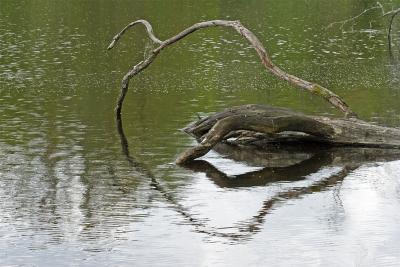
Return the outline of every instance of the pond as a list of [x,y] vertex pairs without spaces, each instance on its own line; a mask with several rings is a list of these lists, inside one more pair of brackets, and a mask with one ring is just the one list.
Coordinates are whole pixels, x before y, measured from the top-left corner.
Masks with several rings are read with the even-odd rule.
[[[358,19],[354,25],[326,27],[332,22],[347,19],[374,5],[375,1],[284,0],[252,1],[155,1],[1,0],[0,8],[0,266],[398,266],[400,257],[400,152],[392,151],[316,148],[312,151],[285,149],[234,151],[230,146],[221,146],[185,169],[173,163],[177,155],[197,142],[178,130],[199,117],[231,106],[254,103],[286,107],[309,114],[341,116],[323,100],[295,88],[265,72],[254,50],[232,29],[213,28],[201,30],[163,51],[150,67],[133,79],[124,105],[122,131],[114,120],[114,108],[123,76],[129,68],[142,60],[154,46],[146,37],[144,27],[140,26],[127,33],[113,50],[105,51],[113,36],[129,22],[142,18],[149,20],[160,39],[166,39],[196,22],[214,19],[239,20],[259,37],[278,66],[297,76],[322,84],[342,97],[363,120],[394,127],[400,125],[400,79],[397,55],[390,56],[386,34],[387,20],[383,19],[379,10],[373,10]],[[384,1],[385,9],[400,7],[400,1]],[[399,51],[395,37],[394,52]]]

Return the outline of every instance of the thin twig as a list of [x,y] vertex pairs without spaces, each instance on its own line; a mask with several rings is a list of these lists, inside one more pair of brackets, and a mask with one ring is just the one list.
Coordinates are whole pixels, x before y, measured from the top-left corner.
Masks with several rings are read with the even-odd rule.
[[399,13],[400,12],[400,8],[384,13],[383,16],[383,17],[395,14],[395,13]]
[[328,25],[325,29],[328,29],[337,24],[340,24],[340,29],[344,29],[343,28],[346,24],[350,22],[354,22],[357,19],[371,10],[380,9],[382,13],[382,17],[385,17],[390,16],[390,19],[387,34],[389,52],[392,54],[392,27],[395,16],[400,13],[400,8],[386,12],[385,11],[383,6],[379,1],[375,4],[377,5],[370,8],[366,9],[357,15],[351,18],[344,20],[336,22],[334,22]]
[[160,40],[154,35],[153,30],[151,25],[148,21],[144,20],[138,20],[130,23],[116,35],[114,36],[112,41],[108,47],[107,49],[109,50],[113,48],[123,34],[130,28],[136,25],[137,24],[143,24],[146,28],[147,32],[149,36],[152,41],[158,44],[160,44],[163,42]]
[[381,9],[383,17],[384,16],[385,16],[384,8],[380,2],[378,2],[375,4],[377,5],[370,8],[366,9],[357,15],[348,19],[331,23],[327,26],[326,25],[325,29],[328,29],[332,27],[337,24],[340,24],[340,29],[344,29],[342,28],[348,23],[353,21],[353,22],[360,17],[372,10]]

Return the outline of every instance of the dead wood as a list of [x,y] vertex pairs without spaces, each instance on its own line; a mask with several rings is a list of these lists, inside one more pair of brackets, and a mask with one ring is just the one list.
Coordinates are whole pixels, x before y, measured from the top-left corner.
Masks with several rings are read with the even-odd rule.
[[391,52],[392,46],[392,28],[395,17],[400,13],[400,9],[397,9],[387,13],[387,15],[390,15],[390,21],[389,23],[387,36],[388,40],[389,51]]
[[[116,108],[117,121],[121,121],[121,112],[124,99],[128,90],[130,79],[148,67],[163,49],[177,42],[192,33],[200,29],[219,26],[232,28],[247,40],[257,53],[264,67],[272,74],[298,87],[308,91],[323,98],[336,108],[352,118],[348,119],[335,119],[318,116],[309,116],[286,109],[268,106],[250,105],[232,108],[212,115],[196,122],[185,128],[186,132],[196,138],[200,142],[196,147],[189,149],[179,156],[176,162],[181,164],[203,156],[217,144],[230,138],[236,138],[236,140],[251,142],[259,141],[268,143],[275,142],[310,142],[340,146],[360,146],[367,147],[400,148],[400,130],[375,125],[356,119],[355,114],[341,98],[321,85],[307,81],[287,73],[272,62],[265,48],[255,35],[238,21],[215,20],[197,23],[187,28],[176,35],[162,41],[154,35],[151,24],[144,20],[138,20],[129,24],[119,33],[113,39],[108,49],[113,48],[124,33],[130,28],[138,24],[143,24],[146,28],[149,38],[159,46],[151,51],[148,57],[137,64],[126,73],[122,81],[122,85]],[[353,21],[370,10],[381,8],[383,16],[392,15],[391,25],[395,16],[400,12],[396,10],[385,13],[379,2],[376,7],[367,10],[352,19],[344,21],[342,25],[349,21]],[[292,132],[288,136],[287,132]]]
[[327,26],[324,28],[328,29],[331,28],[335,25],[340,25],[340,29],[342,29],[346,26],[345,25],[352,23],[350,22],[355,23],[356,20],[361,17],[373,10],[377,10],[377,9],[381,10],[382,14],[382,16],[386,16],[390,14],[391,12],[386,13],[384,9],[384,8],[380,2],[378,2],[373,6],[364,10],[360,13],[355,16],[352,17],[341,21],[336,21],[331,23]]
[[350,24],[352,26],[356,23],[357,19],[358,19],[371,11],[376,10],[380,10],[382,14],[382,18],[389,17],[390,17],[389,22],[387,28],[387,35],[389,51],[391,52],[392,44],[392,31],[393,23],[395,18],[400,12],[400,8],[399,8],[386,12],[383,6],[380,2],[377,2],[376,4],[364,10],[360,13],[355,16],[352,17],[341,21],[336,21],[331,23],[327,26],[324,28],[327,29],[331,28],[335,25],[340,25],[340,29],[343,29],[345,26]]
[[141,177],[143,181],[149,182],[149,187],[162,197],[167,205],[180,215],[185,222],[193,227],[194,231],[211,237],[220,237],[232,241],[246,240],[250,238],[260,230],[266,221],[268,214],[282,202],[298,199],[308,194],[322,192],[329,190],[340,190],[340,185],[350,172],[367,163],[379,161],[383,162],[400,159],[400,150],[366,148],[336,147],[332,148],[320,146],[316,147],[304,145],[300,143],[268,144],[267,148],[257,143],[242,145],[233,145],[226,143],[220,143],[216,147],[217,152],[233,159],[243,161],[250,165],[264,166],[261,170],[249,172],[232,177],[224,173],[207,161],[196,160],[187,163],[183,166],[195,172],[202,172],[219,187],[226,188],[250,187],[255,186],[266,186],[276,183],[301,181],[327,167],[341,167],[340,171],[323,178],[303,187],[294,186],[284,189],[265,199],[260,209],[250,218],[235,223],[230,227],[231,231],[227,232],[226,227],[218,228],[207,224],[208,218],[200,218],[198,214],[193,214],[190,209],[181,204],[178,199],[159,178],[138,158],[130,154],[129,145],[123,129],[122,120],[117,120],[117,130],[120,138],[122,151],[132,169],[132,174]]
[[290,109],[259,105],[247,105],[230,108],[216,113],[195,122],[186,127],[184,131],[197,139],[200,143],[193,148],[188,149],[177,158],[176,163],[181,164],[195,159],[204,155],[220,142],[234,137],[239,141],[243,136],[246,141],[270,143],[312,143],[321,146],[342,146],[365,147],[394,148],[400,148],[400,129],[374,125],[354,118],[350,119],[337,119],[320,116],[311,116],[289,110]]
[[148,67],[163,49],[173,44],[194,32],[200,29],[211,27],[227,27],[232,28],[245,38],[255,50],[260,58],[261,62],[268,71],[277,77],[286,81],[293,85],[310,92],[321,97],[327,101],[337,109],[341,111],[347,116],[355,116],[355,114],[341,98],[326,88],[318,84],[304,80],[286,72],[273,63],[263,45],[255,35],[238,21],[215,20],[197,23],[187,28],[176,35],[162,41],[154,35],[151,24],[145,20],[137,20],[127,25],[122,31],[115,35],[112,41],[108,47],[108,49],[112,49],[124,33],[130,28],[138,24],[143,24],[146,28],[148,34],[150,38],[154,43],[159,44],[158,48],[153,49],[148,57],[134,66],[125,75],[122,81],[121,91],[116,106],[116,113],[117,117],[120,117],[123,102],[128,90],[130,79]]

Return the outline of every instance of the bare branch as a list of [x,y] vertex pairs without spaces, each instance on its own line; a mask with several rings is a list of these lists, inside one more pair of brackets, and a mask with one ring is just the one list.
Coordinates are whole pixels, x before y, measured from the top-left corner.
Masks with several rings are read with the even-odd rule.
[[392,45],[392,39],[391,35],[392,31],[392,26],[395,16],[400,13],[400,9],[395,9],[397,10],[394,10],[385,14],[384,16],[389,15],[391,15],[390,22],[389,24],[387,36],[388,40],[388,46],[390,51],[391,51]]
[[112,49],[124,33],[130,28],[136,25],[137,24],[142,24],[145,26],[150,39],[154,42],[158,44],[160,44],[163,42],[160,40],[154,35],[153,30],[151,25],[148,21],[144,20],[138,20],[128,24],[123,30],[116,35],[114,37],[107,49],[109,50]]
[[400,8],[384,13],[383,16],[383,17],[391,15],[394,15],[400,12]]
[[123,102],[128,89],[130,79],[137,74],[149,66],[154,60],[161,50],[185,37],[190,34],[200,29],[217,26],[226,27],[230,27],[234,29],[247,40],[256,51],[262,63],[266,69],[274,75],[294,85],[310,92],[323,98],[336,108],[341,111],[347,116],[355,116],[355,114],[341,98],[326,88],[318,84],[306,81],[293,75],[287,73],[275,65],[271,60],[262,44],[256,36],[251,31],[246,28],[238,21],[215,20],[197,23],[186,29],[174,36],[164,41],[161,41],[154,36],[150,25],[151,24],[144,20],[138,20],[128,25],[118,34],[114,37],[109,47],[110,50],[126,30],[136,24],[141,23],[145,25],[149,35],[152,40],[161,45],[154,49],[148,57],[143,61],[134,66],[123,78],[122,83],[121,93],[118,99],[116,110],[117,116],[120,116]]
[[[148,181],[151,189],[159,193],[169,207],[182,217],[186,223],[192,226],[195,232],[202,233],[211,237],[219,237],[234,241],[244,240],[250,238],[257,233],[264,224],[268,215],[277,204],[287,201],[300,198],[311,193],[324,192],[341,183],[348,173],[349,167],[345,166],[341,172],[312,183],[308,186],[304,187],[294,187],[278,193],[274,196],[268,198],[264,201],[262,206],[255,215],[248,219],[232,224],[231,231],[227,232],[225,227],[216,227],[207,224],[207,218],[202,219],[180,203],[178,199],[168,189],[148,168],[144,163],[130,154],[128,141],[123,130],[122,120],[117,120],[117,130],[120,138],[122,151],[125,156],[135,175],[140,175],[144,181]],[[274,176],[275,181],[293,181],[293,172],[298,176],[294,180],[304,180],[307,175],[314,173],[333,162],[337,158],[339,162],[345,157],[339,155],[338,157],[326,151],[322,153],[318,153],[310,158],[292,166],[277,168],[266,168],[266,173],[253,173],[261,182],[267,180],[272,181],[268,177],[269,172]],[[214,181],[219,179],[225,183],[231,183],[233,179],[228,179],[226,174],[221,172],[209,163],[205,161],[197,161],[185,167],[197,172],[205,172],[208,178]],[[233,180],[251,180],[252,173],[248,173],[240,176]],[[359,167],[358,163],[353,169]],[[249,186],[254,186],[250,181]]]
[[337,24],[340,24],[340,28],[343,29],[343,28],[346,24],[350,22],[354,22],[357,19],[371,10],[380,9],[382,13],[382,18],[390,16],[389,24],[387,32],[388,46],[390,54],[392,55],[392,27],[395,16],[400,13],[400,8],[385,12],[383,5],[379,2],[377,2],[375,6],[373,6],[370,8],[366,9],[356,16],[353,17],[342,21],[334,22],[328,25],[325,29],[328,29]]
[[380,9],[382,11],[382,15],[384,16],[386,15],[384,11],[384,9],[381,3],[379,2],[377,2],[375,6],[369,7],[371,8],[366,9],[357,15],[348,19],[340,21],[334,22],[325,27],[325,29],[328,29],[332,27],[337,24],[340,24],[340,29],[342,29],[347,23],[352,22],[353,22],[360,17],[372,10]]

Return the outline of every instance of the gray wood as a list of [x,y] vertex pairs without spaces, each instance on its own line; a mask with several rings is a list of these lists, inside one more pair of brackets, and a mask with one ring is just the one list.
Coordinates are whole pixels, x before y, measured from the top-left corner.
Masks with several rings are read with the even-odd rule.
[[222,141],[234,137],[238,140],[247,138],[253,141],[278,142],[293,142],[297,143],[308,142],[318,143],[322,145],[363,147],[396,148],[400,148],[400,129],[380,126],[376,125],[354,118],[344,119],[332,118],[320,116],[310,116],[284,108],[260,105],[246,105],[231,108],[213,114],[207,117],[197,121],[187,126],[184,131],[194,137],[199,141],[198,145],[184,152],[177,158],[176,163],[181,164],[203,156],[217,144]]
[[163,41],[162,41],[154,35],[151,24],[145,20],[138,20],[129,24],[120,31],[113,39],[108,48],[108,50],[112,49],[117,43],[123,34],[130,28],[138,24],[142,24],[146,27],[147,33],[150,39],[159,46],[150,52],[148,57],[134,66],[127,72],[123,78],[120,95],[117,102],[116,110],[117,120],[121,115],[122,106],[128,89],[130,79],[148,67],[162,50],[175,43],[192,33],[198,30],[211,27],[225,27],[232,28],[247,40],[257,53],[263,66],[273,75],[289,83],[324,99],[337,109],[344,113],[348,117],[356,115],[340,97],[328,89],[316,83],[310,82],[302,79],[286,72],[273,63],[266,50],[258,38],[252,32],[242,25],[240,21],[215,20],[202,22],[197,23],[185,29],[179,33]]

